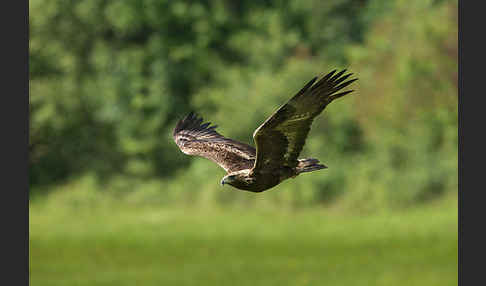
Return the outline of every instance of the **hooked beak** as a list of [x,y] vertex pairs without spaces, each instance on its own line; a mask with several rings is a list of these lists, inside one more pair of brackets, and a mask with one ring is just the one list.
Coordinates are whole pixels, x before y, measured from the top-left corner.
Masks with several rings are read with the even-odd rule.
[[235,177],[233,176],[228,176],[224,177],[221,181],[221,185],[224,186],[226,184],[230,184],[235,181]]

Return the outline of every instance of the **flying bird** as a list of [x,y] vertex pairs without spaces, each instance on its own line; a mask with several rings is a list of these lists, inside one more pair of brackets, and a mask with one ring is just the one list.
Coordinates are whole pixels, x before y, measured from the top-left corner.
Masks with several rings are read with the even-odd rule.
[[216,125],[212,126],[210,122],[203,124],[203,120],[192,112],[178,122],[173,132],[174,141],[182,152],[186,154],[204,157],[216,163],[227,172],[221,181],[221,185],[227,184],[239,189],[254,192],[262,192],[271,188],[289,178],[294,178],[302,173],[328,168],[314,158],[299,159],[298,157],[303,147],[313,121],[324,109],[330,103],[334,100],[352,92],[352,90],[338,92],[358,79],[347,80],[352,74],[345,74],[346,69],[338,73],[334,70],[316,82],[318,77],[313,78],[293,97],[285,104],[280,107],[262,124],[253,133],[256,149],[249,145],[223,136],[216,131]]

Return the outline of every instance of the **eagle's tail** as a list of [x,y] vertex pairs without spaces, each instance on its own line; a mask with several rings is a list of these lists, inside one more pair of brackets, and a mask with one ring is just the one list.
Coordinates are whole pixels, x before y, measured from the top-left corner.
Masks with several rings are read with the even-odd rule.
[[299,163],[296,168],[297,174],[297,175],[301,173],[314,171],[327,168],[328,167],[322,164],[318,164],[320,163],[318,159],[310,158],[306,159],[298,159]]

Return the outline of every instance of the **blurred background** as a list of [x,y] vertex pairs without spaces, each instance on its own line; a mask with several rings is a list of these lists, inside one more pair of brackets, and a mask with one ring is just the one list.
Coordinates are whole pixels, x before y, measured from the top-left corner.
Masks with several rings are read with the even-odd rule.
[[[33,0],[29,2],[30,136],[30,285],[270,285],[457,285],[458,57],[457,0],[297,0],[253,1],[83,0]],[[171,139],[174,124],[192,109],[219,127],[218,132],[253,146],[252,131],[314,76],[321,76],[336,68],[346,68],[360,79],[350,87],[356,91],[332,103],[315,121],[301,156],[317,157],[330,168],[291,179],[264,193],[254,194],[218,185],[225,171],[209,160],[183,155]]]

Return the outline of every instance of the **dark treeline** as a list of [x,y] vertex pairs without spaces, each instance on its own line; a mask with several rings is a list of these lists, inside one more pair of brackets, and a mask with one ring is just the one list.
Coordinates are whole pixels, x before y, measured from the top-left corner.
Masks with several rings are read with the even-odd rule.
[[359,78],[353,95],[334,103],[315,121],[303,155],[312,154],[330,167],[319,175],[308,175],[281,186],[282,194],[268,196],[277,203],[306,204],[342,201],[354,206],[366,200],[373,207],[389,204],[407,204],[431,199],[457,190],[457,1],[414,0],[410,1],[388,0],[199,1],[137,0],[120,1],[98,0],[70,1],[30,1],[30,181],[32,194],[41,195],[55,188],[90,177],[93,186],[119,195],[139,191],[167,201],[253,201],[257,199],[219,191],[218,181],[224,172],[212,163],[180,154],[171,137],[174,122],[193,109],[207,120],[219,125],[219,131],[226,136],[253,144],[251,134],[259,124],[314,76],[324,74],[335,68],[347,68]]

